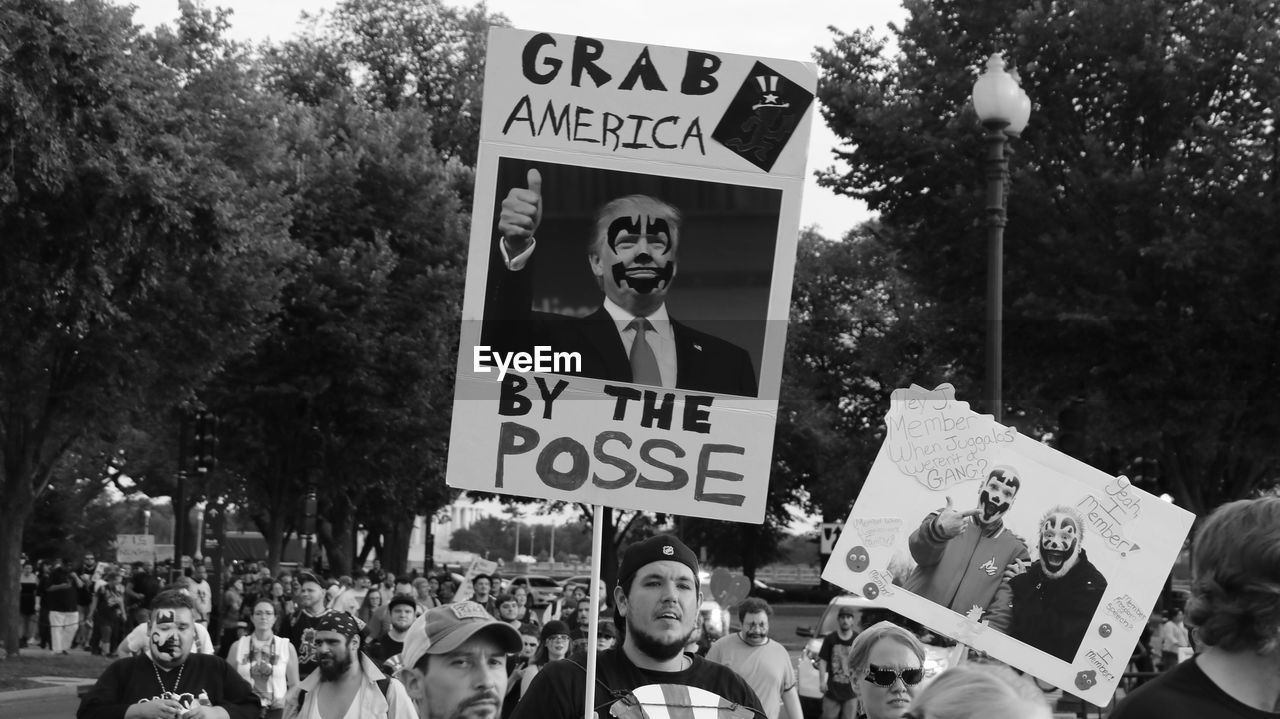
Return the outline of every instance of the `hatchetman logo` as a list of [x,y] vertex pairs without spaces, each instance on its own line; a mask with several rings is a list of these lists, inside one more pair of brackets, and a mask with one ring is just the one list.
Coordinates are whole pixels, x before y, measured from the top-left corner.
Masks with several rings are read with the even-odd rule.
[[508,371],[523,373],[531,372],[565,374],[579,374],[583,371],[581,354],[577,352],[554,352],[550,346],[537,345],[532,353],[526,352],[496,352],[486,345],[476,345],[473,354],[473,370],[477,373],[489,373],[494,366],[498,371],[497,381],[502,381]]
[[662,553],[667,556],[671,556],[674,555],[674,548],[670,545],[664,545],[662,549]]
[[762,63],[757,61],[732,100],[711,136],[725,147],[768,173],[795,131],[814,98],[812,93]]

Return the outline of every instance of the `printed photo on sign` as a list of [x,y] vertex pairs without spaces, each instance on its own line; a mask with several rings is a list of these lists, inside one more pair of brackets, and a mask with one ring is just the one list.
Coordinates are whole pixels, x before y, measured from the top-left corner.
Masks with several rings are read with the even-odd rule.
[[[559,366],[543,367],[544,372],[721,394],[757,397],[781,198],[778,190],[504,158],[499,161],[495,237],[488,268],[483,328],[478,358],[488,358],[496,374],[504,370],[505,359],[525,353],[533,357],[540,346],[566,360]],[[642,318],[643,330],[634,329],[632,318]]]
[[798,233],[799,207],[817,76],[813,64],[495,27],[490,32],[447,477],[454,488],[759,524],[764,518]]
[[886,420],[886,438],[823,573],[823,578],[1101,706],[1109,701],[1195,517],[1131,485],[1126,478],[1110,476],[969,409],[948,384],[931,391],[917,387],[895,390]]

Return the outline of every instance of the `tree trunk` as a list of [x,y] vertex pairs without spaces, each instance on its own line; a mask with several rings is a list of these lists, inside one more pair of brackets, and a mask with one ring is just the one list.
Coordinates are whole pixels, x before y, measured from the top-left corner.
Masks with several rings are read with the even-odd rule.
[[8,656],[17,656],[20,647],[21,619],[19,611],[20,578],[22,564],[20,560],[24,526],[34,506],[29,480],[25,477],[14,479],[6,473],[6,484],[10,490],[6,494],[6,500],[0,509],[0,627],[3,631],[3,644]]
[[392,522],[387,532],[383,535],[382,546],[379,556],[385,570],[392,575],[407,574],[409,542],[413,529],[414,517],[409,519]]
[[379,549],[378,557],[381,561],[381,533],[371,530],[366,530],[365,539],[357,554],[355,564],[358,567],[362,567],[367,563],[369,555],[375,548]]
[[743,551],[739,554],[743,574],[750,580],[754,580],[757,568],[755,547],[759,539],[760,525],[742,525],[741,532],[741,538]]
[[272,515],[271,521],[259,526],[264,536],[267,552],[267,560],[272,576],[278,576],[285,546],[284,521],[277,515]]
[[612,507],[603,507],[601,512],[603,521],[602,534],[604,546],[599,548],[593,547],[593,551],[601,551],[601,575],[606,587],[610,589],[606,594],[612,595],[611,588],[616,586],[618,578],[619,544],[626,538],[622,536],[615,536],[615,525]]
[[329,563],[329,573],[333,576],[349,575],[351,571],[354,522],[348,507],[335,507],[329,514],[328,521],[319,523],[319,537]]

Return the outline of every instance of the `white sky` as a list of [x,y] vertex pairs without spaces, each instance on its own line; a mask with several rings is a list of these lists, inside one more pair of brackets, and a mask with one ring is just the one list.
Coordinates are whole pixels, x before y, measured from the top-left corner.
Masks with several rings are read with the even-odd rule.
[[[878,35],[888,35],[887,23],[902,21],[905,15],[899,0],[735,0],[633,0],[625,3],[612,0],[489,0],[488,10],[504,14],[518,28],[793,60],[812,61],[813,48],[831,46],[832,36],[827,28],[832,25],[845,32],[873,27]],[[801,211],[801,225],[817,225],[824,236],[835,239],[870,216],[863,203],[835,195],[817,186],[811,171],[835,164],[831,151],[838,141],[816,113]],[[294,35],[300,13],[332,8],[337,0],[203,0],[205,5],[232,9],[231,36],[243,40],[281,40]],[[135,0],[135,22],[148,27],[171,22],[178,15],[178,0]],[[445,0],[454,6],[475,4]]]

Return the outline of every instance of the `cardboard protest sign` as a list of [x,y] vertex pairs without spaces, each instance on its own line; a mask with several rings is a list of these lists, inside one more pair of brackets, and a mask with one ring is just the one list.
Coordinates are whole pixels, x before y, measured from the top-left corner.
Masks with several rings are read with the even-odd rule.
[[156,562],[156,551],[153,534],[117,534],[116,539],[116,563],[122,566],[126,566],[139,561],[150,565]]
[[496,561],[482,559],[477,557],[472,560],[468,566],[463,581],[456,591],[453,601],[458,602],[470,600],[475,594],[473,581],[477,576],[484,575],[491,577],[499,569]]
[[[885,440],[825,568],[822,577],[1100,706],[1109,702],[1195,517],[1190,513],[1015,431],[955,400],[950,384],[931,391],[918,387],[893,392]],[[1010,580],[1005,574],[1012,564],[1022,571]]]
[[796,245],[800,196],[817,73],[807,64],[494,27],[489,38],[481,137],[447,479],[450,485],[473,490],[748,522],[763,522]]

